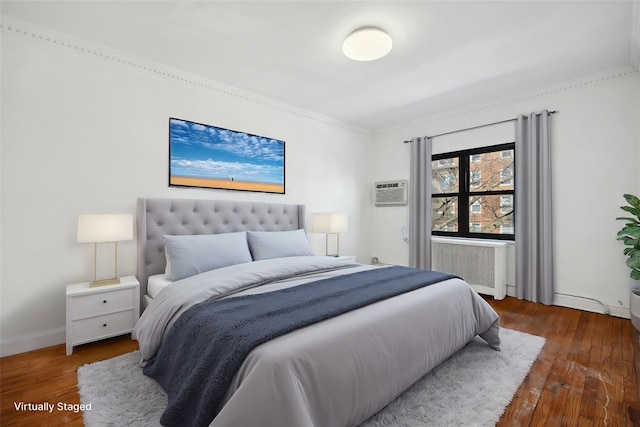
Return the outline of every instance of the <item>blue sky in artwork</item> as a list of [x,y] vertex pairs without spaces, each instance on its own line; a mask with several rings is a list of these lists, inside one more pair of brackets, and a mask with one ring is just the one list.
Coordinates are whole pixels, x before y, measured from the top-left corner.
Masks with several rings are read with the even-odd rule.
[[234,181],[242,181],[277,184],[284,184],[284,155],[285,143],[282,141],[176,119],[171,118],[170,123],[171,176],[176,176],[218,179],[225,179],[232,177]]

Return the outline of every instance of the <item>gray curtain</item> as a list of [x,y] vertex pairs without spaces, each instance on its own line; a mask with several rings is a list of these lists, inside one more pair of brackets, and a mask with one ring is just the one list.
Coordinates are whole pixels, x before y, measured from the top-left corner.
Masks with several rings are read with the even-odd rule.
[[412,138],[411,143],[410,172],[410,183],[409,216],[410,230],[409,243],[410,247],[409,256],[409,266],[427,270],[431,269],[431,229],[432,225],[431,200],[431,159],[432,149],[431,138]]
[[551,169],[550,113],[545,110],[540,113],[533,113],[528,116],[521,115],[517,118],[516,131],[516,206],[515,217],[516,259],[516,294],[518,298],[549,305],[553,303],[554,280],[553,267],[552,183]]

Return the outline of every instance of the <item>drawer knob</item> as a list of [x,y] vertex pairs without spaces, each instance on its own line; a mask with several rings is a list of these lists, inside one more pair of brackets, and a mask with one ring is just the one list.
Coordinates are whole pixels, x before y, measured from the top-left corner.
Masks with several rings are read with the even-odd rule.
[[107,302],[107,300],[103,300],[103,304],[106,304]]
[[105,323],[104,322],[103,327],[106,327],[108,325]]

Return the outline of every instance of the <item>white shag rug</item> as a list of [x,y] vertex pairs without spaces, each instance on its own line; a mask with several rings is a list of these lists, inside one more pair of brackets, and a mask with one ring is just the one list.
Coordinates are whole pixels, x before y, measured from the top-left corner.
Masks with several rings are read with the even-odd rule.
[[[494,426],[508,405],[536,359],[544,344],[544,338],[503,328],[500,334],[502,342],[500,352],[491,349],[484,341],[477,337],[460,351],[437,367],[417,382],[413,386],[359,427]],[[81,402],[85,404],[91,403],[91,409],[83,412],[85,426],[90,427],[126,426],[133,427],[159,426],[159,419],[167,403],[166,394],[154,380],[145,376],[138,366],[139,352],[135,351],[115,358],[82,366],[78,370],[78,385]]]

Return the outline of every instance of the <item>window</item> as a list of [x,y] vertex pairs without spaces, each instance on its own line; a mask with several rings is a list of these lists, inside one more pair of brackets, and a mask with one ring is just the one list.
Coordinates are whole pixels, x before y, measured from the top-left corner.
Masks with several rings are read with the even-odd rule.
[[432,160],[432,231],[433,235],[497,239],[514,239],[514,206],[515,186],[514,173],[515,143],[509,143],[490,147],[433,155]]
[[481,186],[481,171],[479,170],[471,170],[470,173],[471,179],[470,183],[471,187],[477,188]]
[[505,196],[500,196],[500,212],[502,215],[506,215],[510,213],[513,209],[513,196],[511,195],[503,195]]
[[508,166],[501,170],[500,175],[500,185],[503,186],[513,186],[513,168],[512,166]]
[[500,232],[503,234],[514,234],[514,225],[512,224],[503,224],[501,225],[500,226]]
[[452,167],[453,165],[453,159],[448,158],[450,159],[444,158],[446,159],[440,159],[438,162],[436,167],[439,168],[443,168]]
[[477,199],[477,200],[473,202],[470,206],[470,213],[473,214],[481,214],[482,209],[481,208],[480,198]]
[[445,192],[454,185],[454,178],[453,174],[446,172],[438,176],[440,189],[444,192]]

